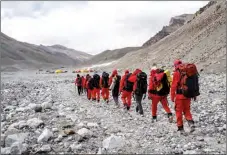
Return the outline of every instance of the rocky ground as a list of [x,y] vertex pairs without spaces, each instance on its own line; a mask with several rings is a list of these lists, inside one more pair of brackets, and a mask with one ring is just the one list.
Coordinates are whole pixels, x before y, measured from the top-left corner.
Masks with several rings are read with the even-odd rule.
[[[196,102],[192,103],[191,107],[196,126],[196,131],[190,135],[188,126],[185,122],[186,131],[189,135],[181,135],[176,132],[177,128],[175,122],[170,124],[160,104],[158,110],[158,122],[151,123],[150,101],[144,100],[143,105],[145,113],[145,117],[138,116],[135,112],[135,101],[132,105],[132,111],[128,113],[124,113],[122,108],[116,108],[112,100],[108,105],[103,102],[99,103],[87,101],[85,95],[79,97],[75,91],[73,82],[75,75],[71,73],[47,75],[43,74],[37,75],[33,73],[20,73],[10,75],[2,73],[1,82],[2,82],[1,97],[1,153],[9,153],[13,154],[20,153],[26,154],[65,153],[128,153],[150,153],[154,154],[167,153],[201,154],[199,153],[209,154],[213,153],[226,154],[226,75],[222,74],[218,75],[214,74],[202,74],[200,78],[201,88],[201,95]],[[173,102],[169,102],[171,108],[174,113]]]

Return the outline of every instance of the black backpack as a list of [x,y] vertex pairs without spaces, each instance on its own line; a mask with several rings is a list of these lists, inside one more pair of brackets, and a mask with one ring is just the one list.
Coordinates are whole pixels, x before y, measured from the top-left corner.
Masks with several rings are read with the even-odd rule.
[[81,85],[82,85],[82,78],[80,77],[78,77],[78,84]]
[[103,72],[102,77],[102,85],[104,88],[108,88],[109,86],[108,81],[109,83],[109,74],[105,72]]
[[131,92],[133,91],[133,87],[134,83],[129,81],[128,82],[129,77],[133,74],[131,73],[129,73],[126,77],[125,79],[124,90]]
[[94,86],[93,87],[94,79],[92,78],[88,80],[88,89],[89,89],[93,90]]
[[[161,96],[165,96],[169,94],[170,92],[170,84],[168,80],[167,75],[164,73],[164,74],[160,82],[161,82],[162,86],[161,90],[157,91],[157,95]],[[155,79],[156,81],[156,77],[154,77]],[[162,73],[163,73],[163,72],[159,72]],[[157,74],[159,74],[158,72]]]
[[99,84],[100,80],[100,76],[98,74],[94,74],[93,77],[93,87],[98,88],[100,88]]
[[136,95],[141,95],[146,94],[147,90],[147,74],[144,72],[142,72],[138,74],[137,77],[137,86],[135,92]]

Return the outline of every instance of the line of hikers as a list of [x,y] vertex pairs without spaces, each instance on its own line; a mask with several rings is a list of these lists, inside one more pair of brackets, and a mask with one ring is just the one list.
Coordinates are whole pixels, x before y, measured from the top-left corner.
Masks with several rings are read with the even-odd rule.
[[187,63],[183,63],[179,59],[174,62],[174,69],[173,80],[168,70],[158,69],[157,67],[153,67],[150,72],[149,83],[148,85],[147,74],[141,70],[137,69],[132,73],[125,69],[125,73],[122,77],[118,74],[117,70],[113,70],[111,77],[107,72],[103,72],[101,78],[98,74],[94,74],[92,78],[88,73],[84,79],[83,75],[81,78],[78,73],[75,82],[78,89],[79,96],[83,91],[87,94],[87,99],[90,100],[100,102],[100,91],[102,97],[106,103],[109,103],[109,90],[111,90],[113,99],[117,107],[119,107],[119,102],[118,98],[121,94],[121,98],[125,111],[130,111],[132,96],[136,101],[137,105],[136,108],[136,112],[143,116],[144,112],[141,104],[142,100],[146,98],[147,91],[148,89],[148,99],[152,101],[151,109],[152,117],[152,122],[157,121],[157,106],[160,101],[162,105],[167,114],[170,124],[173,120],[173,115],[168,105],[167,97],[170,92],[171,101],[175,103],[174,109],[175,108],[178,131],[184,132],[183,117],[183,113],[188,123],[192,133],[195,129],[194,123],[190,109],[191,99],[196,100],[196,97],[200,95],[199,90],[199,86],[198,79],[199,75],[196,66],[193,64]]

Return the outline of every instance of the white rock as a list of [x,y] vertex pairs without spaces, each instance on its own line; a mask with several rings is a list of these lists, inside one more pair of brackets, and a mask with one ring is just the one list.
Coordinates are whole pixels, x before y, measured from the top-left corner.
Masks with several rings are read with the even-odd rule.
[[75,151],[82,149],[82,144],[72,143],[74,144],[70,145],[71,150],[75,153],[77,152]]
[[102,148],[99,148],[98,152],[96,153],[99,154],[107,154],[107,153],[106,149]]
[[2,148],[1,146],[1,154],[10,154],[10,152],[11,148],[9,147]]
[[40,151],[47,152],[51,151],[51,149],[50,145],[43,145],[40,149]]
[[53,133],[54,132],[57,132],[59,130],[56,128],[52,128]]
[[98,127],[98,124],[96,123],[90,123],[92,122],[86,124],[88,125],[86,126],[91,127]]
[[37,142],[39,143],[43,142],[47,142],[52,136],[53,138],[53,134],[49,129],[45,128],[41,135],[39,136]]
[[83,129],[78,130],[77,134],[78,134],[83,137],[88,137],[92,136],[93,133],[89,130],[85,128],[81,128]]
[[117,136],[111,135],[110,137],[106,138],[103,142],[103,148],[110,149],[115,148],[119,148],[123,147],[124,143],[123,145],[123,141],[122,138]]
[[31,118],[33,119],[29,119],[27,122],[28,126],[32,128],[36,128],[43,124],[44,124],[43,121],[37,118]]
[[184,154],[196,154],[198,153],[194,150],[187,150],[182,153]]
[[79,127],[85,127],[84,122],[83,124],[82,122],[77,125]]
[[13,154],[21,154],[26,152],[28,148],[28,145],[20,143],[21,142],[16,142],[11,146],[10,153]]
[[52,107],[52,103],[48,102],[43,102],[45,103],[41,103],[43,104],[41,105],[43,109],[51,109]]
[[26,138],[28,137],[28,133],[18,133],[16,134],[8,135],[5,140],[5,146],[8,147],[12,146],[13,143],[18,142],[23,143]]

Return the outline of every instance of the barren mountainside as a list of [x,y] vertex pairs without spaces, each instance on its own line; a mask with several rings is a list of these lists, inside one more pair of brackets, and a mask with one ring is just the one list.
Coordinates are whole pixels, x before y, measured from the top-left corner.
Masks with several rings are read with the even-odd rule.
[[168,26],[164,26],[161,31],[159,31],[156,35],[152,37],[146,42],[142,45],[142,47],[146,47],[151,45],[157,42],[163,38],[167,36],[178,29],[179,28],[184,25],[187,21],[191,19],[193,15],[191,14],[184,14],[179,16],[173,17],[171,18]]
[[199,70],[203,69],[205,73],[206,72],[226,72],[226,6],[225,1],[219,1],[215,2],[211,2],[203,9],[199,11],[194,15],[192,20],[187,22],[187,23],[169,35],[152,45],[134,52],[127,54],[109,67],[124,68],[132,68],[140,67],[145,69],[149,69],[153,64],[157,64],[160,67],[165,66],[168,68],[172,68],[173,62],[176,59],[181,59],[185,62],[189,62],[196,63]]
[[6,34],[1,33],[1,49],[0,47],[1,55],[1,70],[16,70],[21,69],[36,68],[52,66],[58,66],[65,65],[67,66],[80,64],[82,62],[86,60],[90,57],[90,55],[85,53],[81,52],[58,45],[50,46],[45,46],[41,45],[39,46],[18,41],[5,35]]

